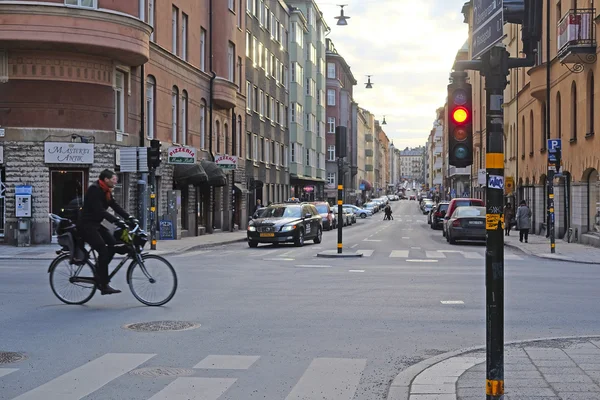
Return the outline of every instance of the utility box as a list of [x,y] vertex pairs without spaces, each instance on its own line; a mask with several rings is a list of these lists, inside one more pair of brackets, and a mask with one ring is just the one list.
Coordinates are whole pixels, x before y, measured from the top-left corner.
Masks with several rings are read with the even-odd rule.
[[27,247],[31,245],[31,228],[32,206],[32,186],[29,185],[15,186],[15,215],[17,218],[17,228],[15,231],[15,236],[17,247]]

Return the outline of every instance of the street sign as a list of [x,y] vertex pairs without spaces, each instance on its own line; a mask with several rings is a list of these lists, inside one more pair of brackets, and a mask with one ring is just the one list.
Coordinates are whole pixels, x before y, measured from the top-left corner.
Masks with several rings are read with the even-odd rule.
[[503,0],[475,0],[473,10],[473,30],[471,47],[472,51],[472,59],[478,58],[484,53],[496,44],[501,41],[504,35],[503,30],[504,21],[503,18]]
[[548,166],[548,170],[555,169],[557,173],[560,171],[561,163],[561,152],[562,150],[561,139],[548,139],[547,142]]
[[237,166],[238,159],[237,156],[223,155],[217,155],[215,158],[215,163],[223,170],[235,170]]

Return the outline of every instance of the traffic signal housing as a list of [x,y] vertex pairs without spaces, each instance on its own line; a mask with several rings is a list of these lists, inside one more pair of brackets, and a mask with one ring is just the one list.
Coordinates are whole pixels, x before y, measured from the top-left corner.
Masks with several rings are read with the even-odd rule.
[[161,142],[154,139],[150,141],[150,147],[147,148],[147,160],[149,169],[154,169],[158,168],[162,161],[161,154]]
[[473,160],[472,99],[472,92],[471,85],[466,82],[463,77],[456,77],[452,83],[448,86],[448,107],[447,111],[449,164],[456,167],[466,167],[472,165]]

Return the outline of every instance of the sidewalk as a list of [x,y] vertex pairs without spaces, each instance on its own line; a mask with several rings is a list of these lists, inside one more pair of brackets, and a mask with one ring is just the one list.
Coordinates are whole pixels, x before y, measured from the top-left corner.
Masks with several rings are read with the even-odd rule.
[[[247,236],[245,229],[233,232],[220,232],[194,237],[189,237],[178,240],[159,240],[157,243],[157,251],[150,250],[150,243],[147,243],[144,250],[156,254],[166,255],[192,251],[206,247],[215,246],[245,241]],[[41,260],[53,260],[56,256],[56,251],[61,247],[57,244],[53,244],[33,245],[29,247],[18,247],[0,244],[0,261],[4,259]]]
[[[600,400],[600,336],[541,339],[509,343],[505,345],[504,357],[504,400],[540,399],[549,400]],[[401,372],[392,383],[387,400],[477,400],[484,399],[486,395],[486,360],[485,347],[465,349],[440,355],[418,363]]]
[[585,245],[576,243],[569,243],[561,239],[557,239],[555,243],[556,245],[554,254],[551,253],[550,243],[550,239],[539,235],[529,235],[528,239],[528,243],[524,243],[519,242],[519,231],[513,231],[510,236],[504,236],[505,246],[519,250],[526,254],[541,258],[580,263],[585,264],[600,264],[600,248]]

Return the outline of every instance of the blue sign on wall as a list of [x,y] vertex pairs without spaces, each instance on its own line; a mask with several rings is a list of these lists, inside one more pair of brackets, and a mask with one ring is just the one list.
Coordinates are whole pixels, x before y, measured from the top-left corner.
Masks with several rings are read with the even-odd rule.
[[15,194],[18,195],[32,195],[32,186],[30,185],[21,185],[15,187]]

